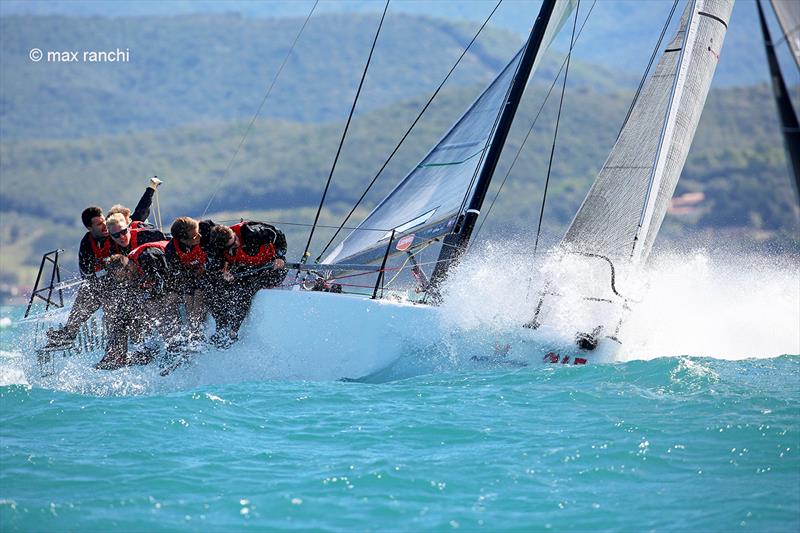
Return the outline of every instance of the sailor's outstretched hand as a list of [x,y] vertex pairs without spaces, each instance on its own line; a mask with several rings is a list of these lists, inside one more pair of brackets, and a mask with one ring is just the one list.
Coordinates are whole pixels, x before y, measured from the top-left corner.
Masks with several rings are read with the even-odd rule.
[[273,270],[279,270],[284,268],[285,266],[285,262],[284,260],[280,258],[276,258],[273,262]]
[[160,179],[154,176],[155,177],[150,178],[148,187],[153,189],[154,190],[162,183],[164,183]]

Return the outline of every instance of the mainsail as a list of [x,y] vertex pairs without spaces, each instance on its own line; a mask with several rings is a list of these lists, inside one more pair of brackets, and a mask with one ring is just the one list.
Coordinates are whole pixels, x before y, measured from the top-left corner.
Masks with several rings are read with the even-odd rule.
[[[413,233],[415,242],[424,242],[451,232],[464,206],[475,192],[477,176],[485,162],[485,155],[493,139],[498,119],[505,105],[510,88],[515,78],[525,46],[510,61],[460,118],[424,158],[374,210],[323,260],[322,264],[368,263],[382,258],[393,230],[397,239]],[[574,7],[577,0],[557,1],[544,34],[541,50],[548,46]],[[535,71],[542,57],[538,54],[530,72]]]
[[654,73],[646,83],[608,158],[563,239],[562,245],[565,249],[600,255],[616,262],[629,261],[635,264],[647,259],[684,165],[708,92],[726,32],[734,0],[689,0],[682,16],[678,32],[665,48]]

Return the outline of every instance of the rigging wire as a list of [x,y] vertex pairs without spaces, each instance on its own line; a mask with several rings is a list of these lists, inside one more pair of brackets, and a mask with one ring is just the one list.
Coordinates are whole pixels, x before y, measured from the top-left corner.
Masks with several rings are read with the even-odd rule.
[[228,176],[233,163],[244,143],[263,107],[266,101],[274,87],[291,54],[314,12],[320,0],[316,0],[290,47],[271,83],[235,150],[226,167],[222,177],[218,181],[214,190],[200,218],[205,216],[209,209],[217,193]]
[[[373,54],[388,8],[390,0],[386,0],[384,10],[375,35],[365,67],[344,129],[339,144],[323,193],[318,208],[303,254],[300,260],[301,264],[305,263],[309,255],[309,250],[315,229],[318,223],[322,208],[343,146],[358,100]],[[297,275],[301,272],[298,270]]]
[[460,62],[469,50],[491,18],[501,4],[503,0],[499,0],[495,6],[449,71],[442,81],[424,105],[414,120],[391,153],[366,188],[360,197],[347,215],[339,228],[334,234],[315,260],[318,262],[336,238],[345,225],[367,194],[399,149],[445,84]]
[[566,86],[567,82],[571,56],[575,41],[575,33],[580,5],[580,0],[578,0],[572,32],[569,51],[568,52],[558,111],[556,119],[552,145],[551,148],[548,166],[537,230],[533,253],[535,256],[537,249],[540,236],[548,188],[550,179],[560,120]]
[[[484,223],[488,218],[505,184],[532,132],[567,62],[567,57],[562,62],[562,63],[544,99],[535,116],[529,129],[519,147],[490,205],[477,230],[474,234],[473,241],[482,229]],[[575,42],[577,43],[588,20],[598,0],[594,0],[575,38]]]

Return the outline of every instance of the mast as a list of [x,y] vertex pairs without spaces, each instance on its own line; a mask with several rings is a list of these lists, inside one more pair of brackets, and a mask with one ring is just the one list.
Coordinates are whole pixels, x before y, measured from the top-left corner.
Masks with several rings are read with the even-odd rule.
[[437,263],[431,278],[431,287],[435,301],[438,286],[444,279],[450,266],[466,248],[478,217],[490,184],[527,83],[533,65],[538,55],[557,0],[544,0],[525,46],[514,80],[510,88],[493,137],[489,145],[476,182],[475,191],[464,213],[460,215],[452,233],[446,235]]
[[800,200],[800,126],[788,92],[787,87],[778,62],[775,50],[762,8],[760,0],[756,4],[771,76],[773,93],[781,122],[787,157],[794,176],[795,190]]

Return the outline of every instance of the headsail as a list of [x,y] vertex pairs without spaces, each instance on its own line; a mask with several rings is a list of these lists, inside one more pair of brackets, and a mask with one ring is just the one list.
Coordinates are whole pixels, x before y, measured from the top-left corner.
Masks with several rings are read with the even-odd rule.
[[689,0],[682,16],[678,32],[665,48],[654,73],[646,84],[609,156],[562,241],[562,246],[568,249],[600,255],[615,261],[641,262],[647,258],[664,217],[686,159],[708,92],[726,32],[734,0]]
[[[464,203],[474,194],[476,185],[475,178],[484,163],[485,154],[495,132],[496,125],[522,57],[524,46],[511,60],[455,124],[423,159],[400,183],[322,262],[323,264],[350,263],[368,263],[382,258],[394,229],[397,240],[412,232],[419,241],[428,240],[451,232]],[[542,49],[548,46],[573,8],[576,0],[563,0],[556,3],[542,42]],[[532,72],[537,68],[541,55],[533,63]]]

